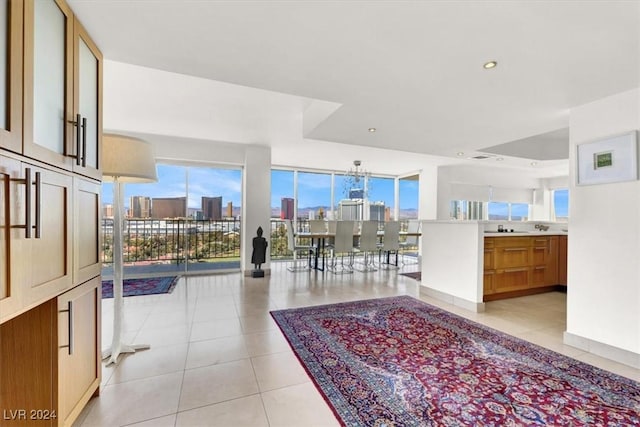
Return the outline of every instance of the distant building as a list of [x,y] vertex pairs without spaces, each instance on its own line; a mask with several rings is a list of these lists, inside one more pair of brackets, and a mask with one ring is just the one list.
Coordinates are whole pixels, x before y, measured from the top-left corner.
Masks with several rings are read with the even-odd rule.
[[385,222],[385,206],[384,202],[372,202],[369,206],[369,220],[373,220],[381,222]]
[[226,217],[229,218],[233,218],[233,205],[231,201],[230,200],[227,204],[226,213]]
[[358,221],[363,219],[363,212],[364,204],[362,200],[343,199],[339,203],[338,209],[339,213],[339,220],[351,220]]
[[174,198],[152,198],[152,206],[151,217],[155,219],[172,218],[186,218],[186,197],[178,197]]
[[280,218],[282,219],[286,219],[293,220],[294,216],[294,199],[292,198],[281,198],[281,209]]
[[131,196],[130,199],[129,212],[129,216],[133,218],[151,218],[151,198],[144,196]]
[[206,197],[202,196],[202,206],[203,216],[205,220],[222,220],[222,196],[214,197]]
[[385,210],[385,222],[387,222],[391,221],[391,209],[390,207],[386,207]]
[[113,218],[114,213],[114,209],[112,204],[104,204],[103,207],[103,217],[108,218]]

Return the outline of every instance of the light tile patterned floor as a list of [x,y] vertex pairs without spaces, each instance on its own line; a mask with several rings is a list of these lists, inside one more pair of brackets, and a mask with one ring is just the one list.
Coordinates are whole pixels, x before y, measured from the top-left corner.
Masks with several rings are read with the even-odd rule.
[[[131,343],[149,343],[152,349],[123,357],[117,367],[103,367],[103,382],[100,397],[92,399],[74,426],[226,426],[339,426],[333,414],[305,373],[269,314],[269,310],[407,294],[418,298],[419,283],[392,270],[343,275],[315,272],[288,273],[285,263],[272,263],[272,276],[264,279],[243,278],[239,273],[204,276],[183,277],[172,294],[125,298],[125,338]],[[640,379],[640,371],[581,351],[562,343],[562,334],[565,330],[566,294],[549,293],[488,303],[486,313],[476,314],[427,298],[423,300],[465,317],[633,379]],[[103,347],[107,347],[111,340],[113,299],[103,300]]]

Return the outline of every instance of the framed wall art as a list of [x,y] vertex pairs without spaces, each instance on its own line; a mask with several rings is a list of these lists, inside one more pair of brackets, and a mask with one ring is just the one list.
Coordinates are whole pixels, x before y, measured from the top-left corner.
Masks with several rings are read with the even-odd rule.
[[600,184],[638,180],[638,164],[637,131],[634,131],[600,140],[577,145],[577,185],[585,185]]

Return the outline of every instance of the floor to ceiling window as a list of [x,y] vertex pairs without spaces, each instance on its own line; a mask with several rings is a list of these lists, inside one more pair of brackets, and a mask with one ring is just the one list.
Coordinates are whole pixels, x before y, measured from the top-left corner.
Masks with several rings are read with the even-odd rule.
[[398,219],[402,220],[405,219],[418,219],[419,191],[419,175],[411,175],[413,176],[404,177],[399,179],[399,215]]
[[[157,164],[158,182],[146,184],[125,184],[125,215],[123,255],[126,269],[133,273],[151,273],[182,272],[239,268],[240,246],[241,170],[217,168],[205,166],[190,166]],[[112,249],[111,233],[113,221],[112,204],[113,184],[103,183],[103,228],[104,232],[103,259],[108,275],[111,261]]]
[[305,172],[298,172],[297,177],[297,217],[303,219],[320,219],[327,218],[331,208],[331,173]]

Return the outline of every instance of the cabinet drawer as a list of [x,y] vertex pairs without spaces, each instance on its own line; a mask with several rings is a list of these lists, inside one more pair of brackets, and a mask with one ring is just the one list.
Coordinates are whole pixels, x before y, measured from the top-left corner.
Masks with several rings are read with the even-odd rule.
[[496,250],[492,249],[485,248],[484,253],[484,270],[488,270],[496,268],[495,267],[495,251]]
[[495,276],[494,285],[495,283],[494,289],[496,293],[501,292],[505,292],[522,289],[526,289],[528,287],[529,279],[529,268],[515,268],[511,269],[506,269],[502,271],[498,271]]
[[525,246],[515,247],[497,248],[496,253],[495,268],[500,269],[505,268],[524,267],[530,265],[530,253],[529,248]]
[[495,247],[531,247],[531,241],[530,237],[500,237],[495,239]]

